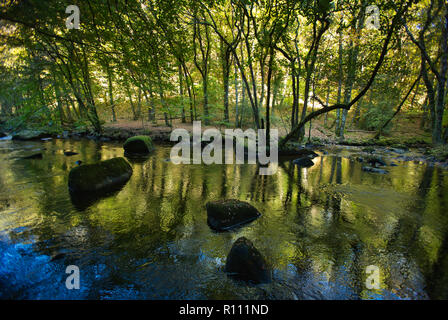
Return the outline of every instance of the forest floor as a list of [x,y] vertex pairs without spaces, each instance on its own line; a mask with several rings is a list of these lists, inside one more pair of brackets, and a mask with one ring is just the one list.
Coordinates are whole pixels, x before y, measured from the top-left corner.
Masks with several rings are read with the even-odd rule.
[[[412,152],[408,153],[407,160],[415,159],[435,163],[442,163],[444,167],[448,167],[448,146],[443,146],[434,148],[431,144],[431,133],[421,128],[421,118],[415,115],[403,114],[395,118],[392,127],[382,135],[380,139],[374,139],[376,131],[361,130],[350,125],[352,121],[348,121],[349,126],[346,130],[344,139],[342,140],[336,136],[334,128],[329,128],[325,126],[322,119],[317,119],[312,122],[311,133],[311,139],[308,139],[309,131],[309,126],[306,127],[306,138],[305,142],[309,142],[313,145],[334,146],[340,145],[365,147],[373,152],[376,150],[395,150],[399,149],[404,150],[414,149],[416,153]],[[148,134],[152,137],[154,141],[165,142],[169,141],[171,130],[178,128],[182,128],[188,130],[192,136],[192,131],[193,127],[191,123],[181,123],[181,121],[173,121],[173,127],[166,126],[161,121],[156,124],[148,122],[136,121],[122,119],[115,122],[105,123],[102,138],[111,139],[125,139],[131,136],[141,134]],[[216,128],[222,132],[226,129],[233,129],[223,125],[211,125],[207,126],[201,125],[202,131],[211,128]],[[285,128],[272,126],[279,130],[279,137],[284,136],[287,132]],[[329,127],[334,121],[328,121]]]
[[[384,134],[380,140],[380,145],[389,144],[420,145],[431,144],[431,134],[420,127],[421,118],[417,116],[403,114],[395,118],[393,127],[389,131]],[[311,133],[311,141],[319,141],[325,144],[373,144],[372,140],[376,133],[376,131],[361,130],[357,128],[349,126],[346,130],[343,141],[335,135],[334,125],[331,129],[323,124],[323,119],[319,119],[312,122]],[[183,123],[179,120],[174,120],[172,127],[165,126],[160,120],[157,124],[141,120],[135,121],[123,119],[117,121],[104,124],[105,132],[128,131],[139,133],[149,132],[152,136],[159,137],[168,135],[173,129],[180,128],[185,129],[191,133],[193,128],[191,123]],[[202,131],[211,128],[215,128],[221,131],[232,128],[221,125],[211,125],[207,126],[201,125]],[[284,136],[288,132],[285,128],[277,126],[272,127],[279,130],[279,136]],[[307,125],[306,132],[306,137],[309,137],[309,128]],[[328,121],[329,126],[334,123],[332,121]]]

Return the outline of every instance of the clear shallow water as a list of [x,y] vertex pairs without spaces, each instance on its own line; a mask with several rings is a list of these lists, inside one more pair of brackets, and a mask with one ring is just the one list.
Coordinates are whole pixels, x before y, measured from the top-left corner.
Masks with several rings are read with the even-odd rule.
[[[123,189],[84,208],[75,207],[70,198],[67,186],[67,175],[77,159],[89,163],[124,155],[120,144],[54,139],[47,142],[26,142],[0,141],[0,298],[7,299],[407,299],[448,298],[448,215],[447,170],[412,162],[397,162],[398,167],[388,167],[390,174],[380,175],[361,171],[361,164],[348,158],[352,151],[332,153],[314,159],[315,165],[308,169],[299,169],[288,161],[282,162],[274,176],[260,176],[256,165],[174,165],[168,161],[170,148],[159,145],[153,155],[144,163],[132,163],[134,173]],[[235,281],[227,277],[223,270],[227,255],[234,241],[242,235],[250,239],[273,268],[274,281],[270,284],[252,285]],[[207,226],[205,204],[209,200],[235,198],[249,202],[261,211],[263,217],[233,232],[215,233]],[[65,286],[65,268],[69,265],[78,265],[81,275],[81,290],[67,290]],[[366,268],[371,264],[380,268],[381,290],[366,289]],[[24,160],[17,158],[38,152],[43,152],[43,160]],[[63,156],[63,150],[77,151],[79,155],[69,157]]]

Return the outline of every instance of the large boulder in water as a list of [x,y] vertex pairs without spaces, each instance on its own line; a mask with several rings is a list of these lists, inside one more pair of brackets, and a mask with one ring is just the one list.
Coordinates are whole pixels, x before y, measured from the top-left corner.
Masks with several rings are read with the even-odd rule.
[[225,271],[234,277],[243,280],[250,281],[256,283],[266,283],[271,281],[271,273],[263,257],[255,247],[252,242],[244,237],[240,237],[233,245],[228,255],[225,267]]
[[304,167],[306,168],[311,167],[315,164],[314,163],[310,158],[306,157],[301,157],[303,158],[300,158],[293,160],[293,164],[294,164],[300,167]]
[[207,222],[211,228],[217,231],[225,231],[257,219],[261,215],[259,211],[249,203],[233,199],[227,200],[213,201],[206,203],[207,215]]
[[126,160],[120,157],[121,158],[115,158],[94,164],[81,165],[72,169],[69,174],[68,181],[68,185],[71,192],[78,193],[92,193],[112,190],[126,183],[132,174],[132,168]]
[[23,130],[13,135],[12,138],[14,140],[39,140],[42,138],[48,137],[49,135],[43,132],[36,130]]
[[152,141],[150,137],[148,136],[133,136],[135,137],[128,138],[124,144],[123,146],[126,155],[144,155],[148,154],[155,149]]

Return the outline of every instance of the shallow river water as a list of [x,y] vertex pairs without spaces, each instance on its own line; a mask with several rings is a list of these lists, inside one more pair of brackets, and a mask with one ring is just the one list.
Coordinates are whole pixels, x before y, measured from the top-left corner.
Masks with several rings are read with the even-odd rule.
[[[385,175],[362,172],[362,164],[348,157],[357,150],[332,150],[314,159],[315,166],[307,169],[295,167],[289,160],[281,162],[275,176],[260,176],[256,165],[175,165],[169,161],[170,147],[161,145],[145,162],[132,162],[133,176],[121,190],[84,207],[73,205],[67,186],[68,173],[77,160],[90,163],[124,155],[120,144],[95,142],[87,140],[52,140],[47,142],[0,141],[0,298],[7,299],[427,299],[448,298],[448,171],[421,163],[395,161],[399,166],[386,168],[391,172]],[[251,239],[273,270],[273,281],[268,284],[254,285],[230,279],[223,270],[227,255],[234,241],[241,236]],[[208,200],[235,198],[251,203],[263,214],[259,219],[234,231],[222,233],[213,232],[208,226],[205,205]],[[80,290],[68,290],[65,285],[68,265],[77,265],[80,271]],[[367,266],[376,266],[380,289],[368,288],[366,281],[377,275],[367,270]],[[27,160],[20,158],[38,152],[43,152],[43,159]],[[80,153],[71,157],[64,156],[64,149]]]

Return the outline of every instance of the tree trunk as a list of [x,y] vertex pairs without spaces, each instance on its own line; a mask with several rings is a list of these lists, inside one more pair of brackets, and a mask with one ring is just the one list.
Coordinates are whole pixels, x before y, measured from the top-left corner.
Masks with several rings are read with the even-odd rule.
[[115,107],[113,96],[113,91],[112,72],[110,67],[108,63],[107,66],[108,83],[109,101],[111,107],[113,119],[113,122],[116,122],[117,120],[116,116]]
[[[342,20],[341,18],[341,23],[339,29],[339,36],[338,57],[339,62],[338,69],[338,84],[337,101],[338,105],[341,101],[342,92],[343,72],[343,56],[342,27]],[[341,111],[342,110],[338,109],[335,124],[335,130],[336,136],[340,136]]]
[[[358,16],[354,23],[354,31],[356,35],[354,46],[352,40],[350,43],[349,64],[347,77],[344,90],[344,104],[348,104],[350,102],[352,94],[353,86],[356,77],[359,51],[359,44],[361,36],[361,31],[364,25],[366,6],[366,1],[363,1],[361,7],[360,12]],[[345,126],[348,110],[343,110],[340,124],[339,135],[340,139],[344,139]]]
[[[326,104],[327,105],[329,105],[330,89],[330,81],[328,81],[327,86]],[[327,125],[328,113],[325,114],[324,123],[324,127],[327,128]]]
[[435,109],[435,118],[432,139],[433,144],[442,144],[444,140],[442,136],[443,115],[445,106],[446,94],[446,85],[448,69],[448,5],[445,4],[445,15],[442,24],[441,40],[440,45],[442,55],[441,57],[440,68],[437,87],[437,95]]
[[179,82],[179,90],[181,105],[181,119],[182,123],[186,123],[184,100],[183,81],[182,67],[181,65],[178,66]]
[[270,54],[269,52],[270,58],[268,67],[267,84],[267,88],[266,109],[266,144],[269,145],[270,143],[270,110],[271,90],[271,83],[273,67],[273,61],[275,58],[275,54],[272,46],[270,49]]
[[230,66],[230,55],[231,51],[227,46],[221,38],[220,42],[220,46],[221,64],[222,69],[223,87],[224,91],[223,95],[224,117],[224,121],[229,123],[229,88]]
[[240,127],[239,123],[239,119],[238,98],[239,100],[238,91],[238,74],[236,62],[234,64],[235,83],[235,122],[235,127]]
[[128,82],[126,80],[125,87],[126,93],[129,99],[134,121],[137,120],[137,117],[134,103],[132,97],[131,90]]

